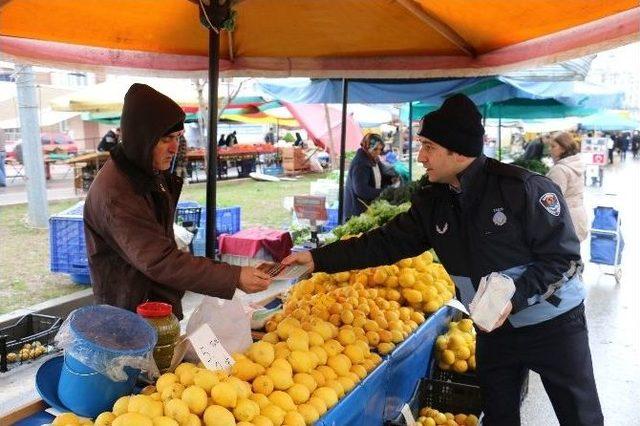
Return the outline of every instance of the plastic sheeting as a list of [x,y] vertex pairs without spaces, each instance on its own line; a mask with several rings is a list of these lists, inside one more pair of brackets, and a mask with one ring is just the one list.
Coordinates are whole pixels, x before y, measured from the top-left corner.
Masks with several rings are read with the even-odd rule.
[[77,309],[71,313],[62,325],[55,339],[59,347],[65,350],[65,356],[69,355],[88,367],[106,376],[115,381],[123,381],[129,378],[124,368],[130,368],[151,371],[157,370],[151,353],[157,341],[157,332],[143,318],[127,310],[107,305],[91,305]]

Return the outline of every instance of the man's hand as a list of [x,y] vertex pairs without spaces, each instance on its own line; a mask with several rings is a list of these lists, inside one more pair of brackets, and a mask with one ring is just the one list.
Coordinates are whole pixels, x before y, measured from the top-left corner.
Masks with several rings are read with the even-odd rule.
[[239,288],[246,293],[255,293],[267,289],[271,283],[271,279],[268,274],[253,267],[241,267],[239,282],[237,286]]
[[509,301],[503,310],[494,327],[492,330],[487,330],[483,328],[478,325],[478,329],[479,328],[483,331],[488,333],[501,327],[504,323],[513,309],[512,303],[513,302]]
[[293,253],[285,258],[281,263],[286,266],[293,264],[301,264],[306,266],[309,272],[313,272],[315,267],[314,262],[312,256],[308,251]]

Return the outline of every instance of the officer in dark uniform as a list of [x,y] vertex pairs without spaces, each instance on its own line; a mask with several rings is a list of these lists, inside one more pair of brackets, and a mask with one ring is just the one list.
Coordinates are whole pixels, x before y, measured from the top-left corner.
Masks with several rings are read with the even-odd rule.
[[431,184],[413,199],[411,209],[388,223],[357,238],[343,240],[315,250],[291,255],[284,264],[301,263],[316,271],[335,272],[390,264],[433,248],[456,284],[457,297],[467,306],[474,296],[481,278],[493,272],[501,272],[514,280],[516,292],[495,329],[489,332],[478,330],[476,357],[478,376],[482,390],[486,425],[520,425],[520,390],[529,369],[539,373],[561,425],[603,425],[603,419],[593,374],[583,303],[585,292],[581,276],[582,268],[580,248],[566,204],[558,187],[546,177],[486,157],[482,154],[484,130],[479,112],[471,100],[462,94],[446,99],[441,108],[423,117],[419,138],[422,144],[418,159],[425,167]]

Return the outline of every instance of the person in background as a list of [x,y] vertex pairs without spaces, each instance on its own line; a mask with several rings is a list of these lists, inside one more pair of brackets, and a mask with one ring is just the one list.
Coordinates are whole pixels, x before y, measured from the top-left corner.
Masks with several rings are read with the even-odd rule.
[[304,142],[301,137],[300,133],[296,132],[296,134],[295,132],[296,138],[293,144],[294,146],[304,148]]
[[231,147],[237,144],[238,144],[237,135],[236,137],[237,132],[234,130],[233,132],[228,135],[225,141],[225,143],[227,147]]
[[225,134],[221,134],[221,135],[218,141],[218,146],[221,147],[226,146],[226,143]]
[[270,127],[267,133],[265,134],[264,139],[265,143],[273,145],[276,141],[276,138],[273,129],[273,127]]
[[544,150],[544,144],[548,139],[548,135],[541,135],[541,136],[533,140],[526,146],[525,151],[522,157],[523,160],[536,160],[540,161],[542,158]]
[[638,153],[640,150],[640,131],[636,130],[633,134],[631,141],[631,148],[633,159],[637,159],[638,157]]
[[355,156],[351,162],[345,186],[344,201],[344,211],[343,215],[346,222],[350,217],[359,215],[364,212],[372,201],[380,195],[381,191],[392,183],[392,177],[384,173],[380,163],[379,157],[384,147],[384,143],[380,135],[372,133],[368,133],[361,141],[361,148],[358,149]]
[[110,129],[103,137],[100,142],[97,148],[97,151],[102,152],[110,152],[118,143],[120,139],[120,129],[119,127],[115,129]]
[[574,227],[578,238],[581,243],[587,238],[588,232],[587,214],[584,205],[584,176],[585,168],[576,141],[567,132],[560,132],[552,136],[550,144],[550,151],[554,164],[546,175],[558,185],[565,198]]
[[606,147],[608,152],[608,164],[613,164],[613,158],[615,147],[614,135],[611,135],[605,134],[604,137],[607,138],[607,143]]
[[5,168],[6,152],[6,136],[4,130],[0,128],[0,187],[6,187],[6,172]]
[[619,136],[619,144],[620,158],[621,162],[627,161],[626,160],[626,154],[630,147],[631,143],[631,138],[629,133],[625,132]]
[[135,312],[137,306],[144,301],[158,301],[172,304],[174,315],[183,319],[182,298],[187,291],[231,300],[237,288],[250,293],[265,290],[271,282],[269,275],[252,267],[241,267],[217,262],[212,259],[194,256],[178,249],[173,230],[174,219],[183,181],[169,170],[178,149],[180,138],[183,134],[185,114],[181,107],[169,98],[144,84],[133,84],[125,96],[121,117],[122,141],[110,153],[110,158],[100,170],[92,184],[86,197],[83,214],[87,254],[95,302],[108,304]]

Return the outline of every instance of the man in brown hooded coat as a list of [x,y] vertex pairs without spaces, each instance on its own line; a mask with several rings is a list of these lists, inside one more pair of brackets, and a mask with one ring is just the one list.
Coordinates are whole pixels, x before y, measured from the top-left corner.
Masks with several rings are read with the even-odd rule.
[[237,287],[248,293],[264,290],[270,283],[269,276],[255,268],[228,265],[180,251],[174,241],[173,220],[182,185],[182,179],[169,172],[172,157],[177,153],[179,139],[183,132],[184,112],[174,101],[144,84],[133,84],[126,94],[121,119],[121,142],[110,152],[111,158],[100,171],[91,186],[85,202],[84,219],[88,258],[96,303],[104,303],[134,311],[139,303],[146,301],[160,301],[172,304],[174,313],[181,320],[183,316],[181,300],[186,290],[231,300]]

